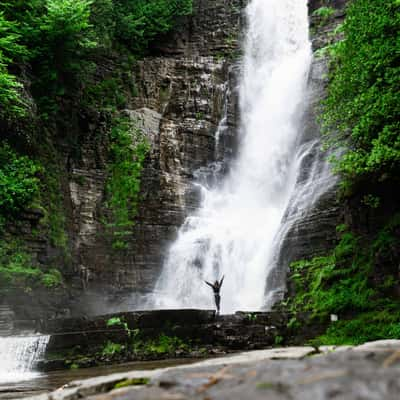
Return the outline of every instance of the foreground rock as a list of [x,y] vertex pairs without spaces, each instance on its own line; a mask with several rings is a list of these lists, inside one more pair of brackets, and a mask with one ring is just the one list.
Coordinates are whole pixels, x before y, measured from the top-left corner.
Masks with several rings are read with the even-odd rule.
[[107,400],[144,399],[148,400],[219,399],[297,399],[302,400],[349,399],[374,399],[397,400],[400,389],[400,341],[378,341],[355,347],[324,347],[317,353],[315,349],[310,347],[296,347],[256,351],[218,359],[210,360],[192,365],[151,371],[136,371],[74,382],[50,394],[31,398],[38,400],[71,400],[76,399]]

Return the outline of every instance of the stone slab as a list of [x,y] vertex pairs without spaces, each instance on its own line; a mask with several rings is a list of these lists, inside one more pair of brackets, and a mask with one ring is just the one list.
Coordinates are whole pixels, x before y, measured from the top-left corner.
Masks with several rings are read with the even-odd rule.
[[[327,346],[323,349],[332,351],[316,357],[312,356],[314,349],[309,347],[292,347],[243,353],[233,356],[204,361],[199,363],[150,371],[134,371],[73,382],[49,395],[32,397],[31,400],[73,400],[77,399],[104,400],[157,400],[209,399],[218,400],[246,399],[291,400],[326,400],[330,399],[351,400],[397,400],[400,389],[400,357],[395,357],[400,351],[400,341],[379,341],[352,348],[348,346],[339,347]],[[128,379],[149,378],[151,382],[147,385],[127,387],[122,389],[113,389],[117,383]]]

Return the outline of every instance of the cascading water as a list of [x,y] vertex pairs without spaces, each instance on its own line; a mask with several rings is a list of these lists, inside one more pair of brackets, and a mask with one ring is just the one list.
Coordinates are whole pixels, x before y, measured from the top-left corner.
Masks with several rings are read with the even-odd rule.
[[23,336],[19,337],[0,337],[0,385],[5,383],[14,382],[32,379],[38,374],[34,372],[35,363],[44,355],[49,338],[48,336]]
[[227,176],[213,188],[202,187],[202,205],[197,213],[187,218],[175,242],[171,247],[160,277],[156,285],[151,306],[158,308],[213,308],[213,298],[204,280],[211,281],[226,275],[222,290],[221,310],[225,313],[241,310],[257,310],[263,308],[267,276],[270,270],[274,242],[298,176],[296,157],[302,131],[300,122],[303,109],[307,80],[311,59],[311,48],[308,36],[308,13],[306,0],[252,0],[246,9],[248,25],[240,86],[240,106],[241,112],[240,151]]

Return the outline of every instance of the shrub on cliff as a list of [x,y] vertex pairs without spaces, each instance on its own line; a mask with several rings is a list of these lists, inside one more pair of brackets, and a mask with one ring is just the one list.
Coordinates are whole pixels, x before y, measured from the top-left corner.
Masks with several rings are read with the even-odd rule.
[[19,91],[21,85],[16,76],[9,71],[9,66],[15,58],[20,56],[25,53],[25,48],[18,43],[19,36],[17,33],[17,25],[5,19],[4,15],[0,11],[0,117],[19,116],[24,115],[24,106]]
[[30,204],[38,193],[39,189],[39,183],[38,174],[41,169],[39,165],[28,157],[19,155],[6,144],[4,142],[0,147],[0,215],[5,217],[18,212]]
[[144,52],[150,43],[157,35],[165,33],[171,30],[176,21],[177,17],[190,14],[192,11],[192,0],[117,0],[115,3],[116,14],[117,18],[116,33],[118,40],[126,44],[136,53],[140,54]]
[[400,339],[400,300],[398,296],[398,262],[400,239],[400,214],[396,214],[393,219],[376,234],[372,241],[368,243],[365,238],[358,237],[348,231],[346,226],[338,226],[338,233],[342,238],[334,250],[328,256],[320,256],[296,262],[291,265],[292,272],[291,278],[295,285],[296,295],[289,300],[289,307],[295,314],[299,311],[310,313],[312,319],[328,320],[330,314],[339,314],[339,321],[332,322],[323,336],[316,341],[325,344],[356,344],[371,340],[387,338]]
[[371,178],[376,181],[396,176],[400,169],[400,66],[399,43],[400,21],[400,2],[396,0],[353,0],[348,7],[348,13],[343,27],[345,38],[335,49],[335,55],[332,65],[328,90],[328,97],[325,102],[325,122],[329,129],[338,130],[340,134],[336,145],[346,148],[344,154],[335,161],[338,170],[344,177],[344,184],[349,187],[356,182]]
[[59,270],[52,268],[46,271],[42,270],[23,246],[17,241],[11,241],[0,240],[0,295],[17,290],[22,290],[28,292],[37,287],[44,287],[48,289],[53,289],[62,285],[62,276]]
[[73,90],[80,85],[90,67],[89,52],[97,46],[90,22],[91,0],[46,0],[44,13],[32,19],[32,31],[29,39],[32,51],[32,65],[37,76],[34,85],[34,93],[43,105],[50,109],[55,107],[54,100],[64,95],[67,90]]

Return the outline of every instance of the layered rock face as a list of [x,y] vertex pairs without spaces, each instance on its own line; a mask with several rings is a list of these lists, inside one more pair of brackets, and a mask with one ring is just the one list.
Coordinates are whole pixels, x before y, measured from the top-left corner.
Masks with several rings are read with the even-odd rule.
[[[150,291],[157,278],[169,244],[175,236],[186,215],[196,209],[199,199],[194,186],[195,172],[201,168],[205,168],[215,161],[228,160],[234,150],[235,130],[237,123],[237,96],[235,92],[237,71],[236,61],[238,53],[243,20],[242,12],[245,0],[199,0],[194,2],[194,15],[179,23],[176,32],[156,44],[151,55],[138,63],[131,77],[137,89],[137,96],[131,100],[126,112],[145,133],[151,144],[151,150],[142,175],[142,190],[139,214],[126,250],[114,251],[104,236],[104,225],[100,219],[104,212],[104,193],[107,163],[100,162],[100,169],[96,164],[96,152],[92,141],[82,144],[80,161],[72,166],[73,178],[69,183],[69,195],[72,207],[73,239],[73,254],[76,272],[74,279],[79,287],[78,278],[82,283],[85,297],[82,301],[88,312],[101,312],[108,306],[103,300],[112,298],[112,309],[132,307],[136,299],[130,293],[142,294]],[[216,132],[225,112],[227,127],[216,142]],[[123,298],[130,299],[128,303],[121,303]]]

